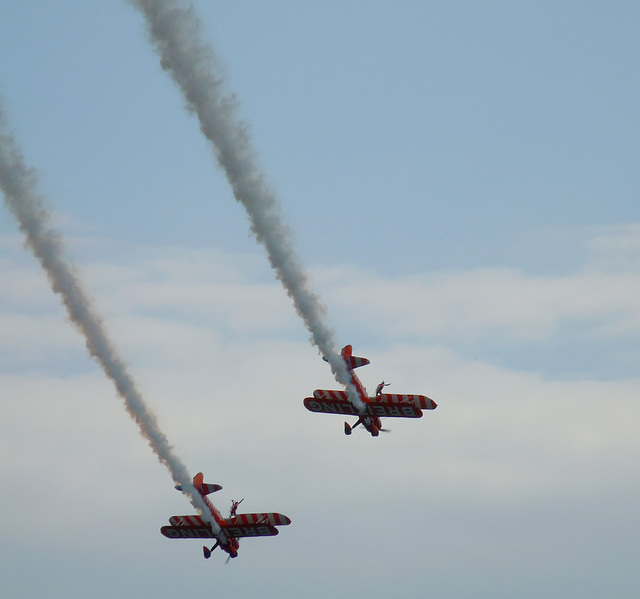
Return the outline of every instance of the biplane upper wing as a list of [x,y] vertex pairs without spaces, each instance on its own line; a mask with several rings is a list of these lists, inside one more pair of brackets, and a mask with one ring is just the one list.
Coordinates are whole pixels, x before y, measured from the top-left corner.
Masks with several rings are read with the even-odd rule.
[[288,525],[292,522],[287,516],[277,513],[248,513],[244,514],[239,514],[225,520],[225,524],[234,525],[242,525],[265,524],[275,526]]
[[267,536],[273,536],[278,534],[277,526],[290,524],[291,520],[288,517],[278,513],[248,513],[246,514],[239,514],[233,517],[226,519],[221,526],[225,533],[232,537],[239,538],[244,537]]
[[348,395],[346,391],[340,390],[332,390],[316,389],[313,393],[314,398],[324,400],[326,399],[331,400],[336,400],[348,402]]
[[398,405],[412,405],[423,410],[434,410],[438,405],[431,399],[423,395],[409,394],[387,394],[383,393],[379,397],[375,398],[375,402],[391,405],[395,404]]
[[196,514],[192,515],[172,516],[169,521],[172,526],[210,526],[200,515]]

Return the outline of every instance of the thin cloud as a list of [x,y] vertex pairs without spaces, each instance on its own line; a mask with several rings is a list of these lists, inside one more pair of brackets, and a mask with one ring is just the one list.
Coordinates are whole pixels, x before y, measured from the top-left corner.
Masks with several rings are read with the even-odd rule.
[[378,327],[393,337],[399,335],[412,335],[480,338],[485,335],[506,335],[522,340],[542,340],[551,338],[563,325],[579,326],[598,335],[622,335],[637,334],[640,330],[640,272],[609,270],[585,270],[565,276],[531,276],[519,269],[499,268],[417,275],[390,279],[373,273],[356,273],[350,268],[324,276],[325,294],[337,308],[347,312],[359,323],[376,322]]

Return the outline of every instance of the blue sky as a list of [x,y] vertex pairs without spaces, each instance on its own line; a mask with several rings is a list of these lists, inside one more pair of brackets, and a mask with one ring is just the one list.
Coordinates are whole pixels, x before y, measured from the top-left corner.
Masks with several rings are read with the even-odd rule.
[[276,538],[242,542],[240,558],[225,568],[222,557],[204,562],[198,543],[171,543],[158,533],[169,516],[191,510],[135,430],[109,383],[89,358],[33,258],[23,250],[16,223],[5,207],[0,212],[0,504],[6,517],[0,531],[3,585],[8,597],[76,597],[142,593],[166,596],[206,589],[244,596],[423,596],[428,591],[440,597],[628,597],[638,586],[638,367],[640,318],[640,222],[638,199],[639,6],[631,2],[195,2],[208,38],[224,63],[265,172],[280,199],[300,254],[339,340],[373,362],[360,373],[370,390],[384,377],[396,392],[425,393],[440,405],[420,421],[393,422],[384,438],[342,435],[340,418],[307,413],[301,400],[315,388],[335,386],[249,229],[196,124],[149,46],[140,16],[124,2],[0,2],[0,87],[12,129],[29,163],[38,169],[41,189],[100,313],[173,444],[188,465],[224,487],[217,504],[225,511],[232,498],[244,496],[247,510],[283,511],[294,521]]

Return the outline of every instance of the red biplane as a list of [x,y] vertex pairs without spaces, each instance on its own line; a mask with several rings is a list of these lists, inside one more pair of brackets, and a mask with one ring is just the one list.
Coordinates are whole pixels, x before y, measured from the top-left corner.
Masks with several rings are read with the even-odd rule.
[[[221,489],[221,485],[204,483],[202,473],[198,473],[193,480],[194,487],[201,496],[220,530],[216,533],[210,524],[199,515],[174,516],[169,519],[170,525],[161,527],[161,533],[171,539],[197,538],[210,539],[216,539],[215,544],[210,549],[206,546],[203,547],[204,558],[208,559],[215,548],[219,547],[228,553],[230,558],[237,558],[240,537],[250,537],[273,536],[278,534],[277,526],[290,524],[290,519],[282,514],[274,513],[257,513],[235,514],[235,509],[240,502],[233,502],[230,517],[225,519],[206,496]],[[182,490],[181,486],[177,484],[176,489]]]
[[381,417],[419,418],[423,415],[422,410],[434,410],[438,406],[434,401],[425,396],[412,394],[406,395],[382,393],[383,387],[388,385],[383,382],[379,384],[375,397],[369,397],[365,388],[354,372],[355,368],[369,364],[369,359],[358,357],[352,355],[352,345],[346,345],[341,353],[347,367],[351,381],[364,405],[364,410],[360,411],[350,402],[346,391],[338,390],[315,390],[312,397],[305,398],[304,405],[308,410],[315,412],[359,416],[354,426],[344,422],[345,435],[350,435],[353,428],[361,424],[375,437],[382,429]]

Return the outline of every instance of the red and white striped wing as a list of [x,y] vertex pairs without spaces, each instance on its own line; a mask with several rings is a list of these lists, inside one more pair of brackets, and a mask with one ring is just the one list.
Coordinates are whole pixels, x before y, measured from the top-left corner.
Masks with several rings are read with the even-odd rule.
[[264,536],[273,536],[278,534],[278,530],[274,527],[281,525],[287,525],[291,522],[288,517],[278,513],[248,513],[246,514],[239,514],[231,518],[225,520],[222,526],[224,533],[234,538]]
[[303,404],[309,411],[333,414],[350,415],[357,415],[357,411],[346,398],[328,399],[321,399],[314,397],[309,397],[304,399]]
[[265,524],[274,526],[287,525],[291,523],[291,520],[285,515],[277,513],[248,513],[244,514],[238,514],[231,518],[225,520],[225,524],[232,525],[242,525]]
[[348,401],[348,396],[346,391],[340,390],[326,390],[318,389],[313,392],[314,399],[329,400]]
[[209,524],[203,520],[200,515],[185,515],[181,516],[173,516],[168,520],[172,526],[209,526]]
[[412,405],[423,410],[434,410],[438,405],[431,399],[423,395],[409,394],[387,394],[383,393],[379,397],[374,399],[374,401],[390,404],[397,404]]

